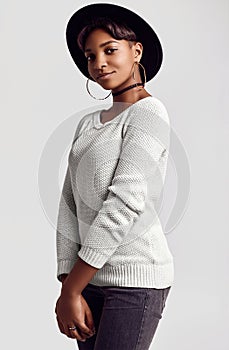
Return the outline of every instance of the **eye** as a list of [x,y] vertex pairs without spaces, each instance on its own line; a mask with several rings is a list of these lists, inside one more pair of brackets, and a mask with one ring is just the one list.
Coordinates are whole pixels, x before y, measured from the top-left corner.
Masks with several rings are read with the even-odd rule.
[[[108,48],[104,51],[110,55],[111,54],[116,50],[119,50],[115,48]],[[94,55],[92,54],[86,57],[87,61],[92,61],[90,60],[94,59]]]
[[105,50],[106,52],[109,51],[114,52],[115,50],[119,50],[117,49],[112,48],[108,48]]
[[90,55],[86,57],[87,61],[90,61],[91,60],[91,56],[93,55]]

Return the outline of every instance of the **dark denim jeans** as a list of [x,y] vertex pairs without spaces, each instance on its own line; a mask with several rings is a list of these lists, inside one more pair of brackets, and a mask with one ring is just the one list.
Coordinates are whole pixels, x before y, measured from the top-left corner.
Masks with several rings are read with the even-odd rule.
[[76,340],[80,350],[148,350],[151,344],[164,309],[166,300],[172,286],[163,289],[149,288],[122,287],[96,286],[89,283],[81,293],[87,302],[91,310],[96,330],[96,334],[89,338],[84,342]]

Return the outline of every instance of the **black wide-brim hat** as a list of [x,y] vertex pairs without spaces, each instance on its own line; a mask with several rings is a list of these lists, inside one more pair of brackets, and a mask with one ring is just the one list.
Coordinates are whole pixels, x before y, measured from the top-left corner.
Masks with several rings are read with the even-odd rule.
[[[122,22],[135,32],[138,41],[142,43],[143,49],[142,57],[140,63],[144,66],[146,73],[146,81],[151,80],[158,72],[162,63],[163,53],[160,41],[157,35],[150,25],[141,17],[132,11],[121,6],[108,3],[94,3],[81,8],[73,14],[68,22],[66,30],[66,39],[68,48],[75,63],[84,76],[93,80],[90,76],[87,68],[88,64],[86,57],[77,44],[77,37],[81,30],[87,25],[91,23],[94,18],[101,17],[109,18],[113,20],[117,20]],[[144,77],[141,67],[140,68],[141,76]]]

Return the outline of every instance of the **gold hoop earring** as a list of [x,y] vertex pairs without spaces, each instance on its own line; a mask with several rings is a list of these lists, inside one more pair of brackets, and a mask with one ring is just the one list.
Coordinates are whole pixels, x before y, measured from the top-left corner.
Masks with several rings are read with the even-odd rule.
[[89,77],[86,82],[86,87],[88,92],[90,96],[97,100],[104,100],[110,96],[112,92],[111,92],[104,98],[97,98],[93,96],[89,90],[89,79],[90,81]]
[[[136,63],[142,67],[144,74],[144,83],[142,84],[144,84],[142,88],[138,88],[138,90],[142,90],[144,87],[146,83],[146,72],[144,67],[140,62],[136,61],[135,63],[134,61],[134,67],[135,69],[135,65]],[[134,68],[133,74],[133,78],[136,82],[135,75],[135,70]]]

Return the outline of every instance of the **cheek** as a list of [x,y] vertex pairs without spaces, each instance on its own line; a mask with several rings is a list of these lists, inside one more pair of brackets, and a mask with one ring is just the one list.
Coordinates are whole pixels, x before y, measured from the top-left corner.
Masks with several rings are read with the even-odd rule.
[[117,66],[117,68],[118,68],[124,71],[127,71],[131,69],[132,59],[130,57],[126,56],[123,56],[121,55],[116,57],[114,58],[116,59],[112,60],[113,64]]
[[88,64],[88,69],[89,75],[93,77],[93,73],[94,75],[93,69],[92,69],[90,64]]
[[87,65],[88,71],[91,75],[92,72],[91,65],[89,64]]

